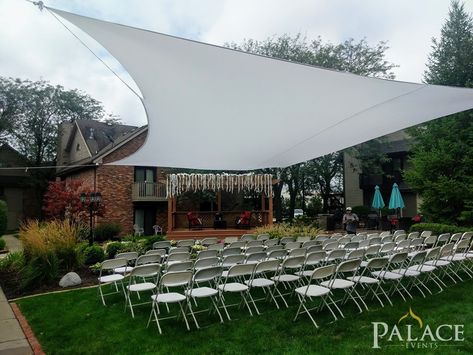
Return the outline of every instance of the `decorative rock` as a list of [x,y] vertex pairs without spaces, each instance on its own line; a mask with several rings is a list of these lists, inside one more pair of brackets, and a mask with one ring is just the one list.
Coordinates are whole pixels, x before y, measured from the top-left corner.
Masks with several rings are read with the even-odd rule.
[[68,273],[62,277],[59,283],[59,286],[64,287],[69,287],[79,285],[82,283],[80,276],[76,273],[74,272],[70,272]]

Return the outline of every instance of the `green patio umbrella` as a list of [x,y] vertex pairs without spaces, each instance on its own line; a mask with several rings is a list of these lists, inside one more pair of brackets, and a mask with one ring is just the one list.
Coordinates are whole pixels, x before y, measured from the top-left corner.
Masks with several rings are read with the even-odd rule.
[[402,210],[405,206],[404,202],[398,187],[397,183],[394,183],[393,185],[389,203],[389,208],[392,209],[397,209],[398,207],[401,211],[401,218],[402,216]]

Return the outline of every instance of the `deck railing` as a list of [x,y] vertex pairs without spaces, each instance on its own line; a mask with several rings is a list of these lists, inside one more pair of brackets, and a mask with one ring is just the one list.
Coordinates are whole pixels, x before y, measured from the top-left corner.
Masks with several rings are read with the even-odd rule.
[[[269,211],[252,211],[251,220],[251,228],[258,227],[265,225],[269,223]],[[172,212],[172,228],[177,229],[188,228],[187,212],[182,211]],[[194,211],[194,214],[202,220],[203,228],[213,228],[213,225],[217,211]],[[223,219],[227,224],[227,228],[231,229],[237,226],[235,222],[244,211],[221,211]]]
[[137,201],[166,201],[166,185],[161,183],[147,182],[134,182],[132,186],[132,200],[136,202]]

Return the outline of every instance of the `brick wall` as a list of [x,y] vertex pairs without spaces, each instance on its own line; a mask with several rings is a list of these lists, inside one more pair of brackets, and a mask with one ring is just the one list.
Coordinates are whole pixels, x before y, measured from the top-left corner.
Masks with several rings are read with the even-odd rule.
[[[110,222],[119,223],[123,228],[123,234],[133,233],[133,217],[132,186],[134,179],[134,166],[114,166],[100,165],[97,169],[97,188],[101,193],[106,209],[105,215],[98,220],[98,223],[105,222]],[[146,137],[146,132],[141,134],[110,154],[103,158],[103,163],[106,164],[124,158],[135,152],[143,144]]]

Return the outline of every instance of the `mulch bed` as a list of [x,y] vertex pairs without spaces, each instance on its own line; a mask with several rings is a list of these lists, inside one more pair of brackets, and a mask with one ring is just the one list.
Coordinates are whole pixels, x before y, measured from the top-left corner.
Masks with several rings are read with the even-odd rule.
[[64,288],[59,286],[59,282],[60,278],[56,280],[55,284],[43,285],[38,288],[31,290],[20,290],[19,288],[20,280],[16,276],[9,273],[0,271],[0,284],[7,299],[13,299],[25,296],[45,293],[55,291],[72,289],[84,287],[89,286],[97,285],[97,275],[92,272],[87,268],[78,270],[74,270],[81,278],[83,284],[76,286]]

